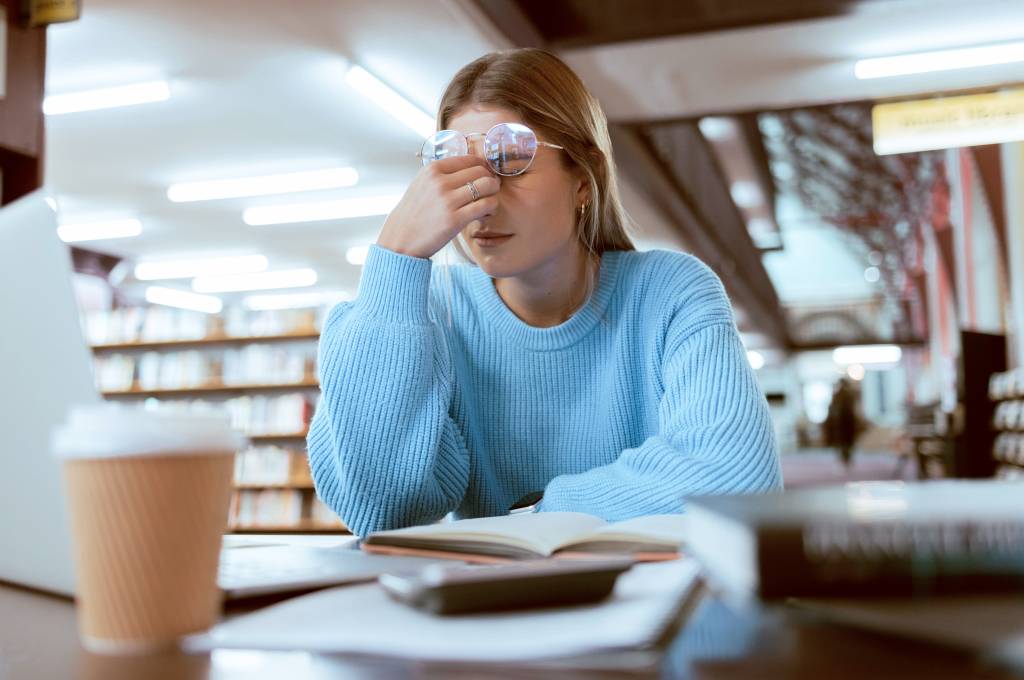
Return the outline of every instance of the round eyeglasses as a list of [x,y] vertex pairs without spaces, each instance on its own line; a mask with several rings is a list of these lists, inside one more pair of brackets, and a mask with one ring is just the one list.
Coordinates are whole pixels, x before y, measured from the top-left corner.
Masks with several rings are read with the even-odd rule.
[[524,125],[516,123],[500,123],[491,128],[487,133],[472,133],[465,135],[455,130],[440,130],[426,139],[418,155],[425,166],[432,162],[446,158],[470,154],[470,139],[483,137],[483,157],[494,172],[502,176],[514,176],[522,174],[531,166],[539,147],[546,147],[561,150],[565,147],[538,140],[534,131]]

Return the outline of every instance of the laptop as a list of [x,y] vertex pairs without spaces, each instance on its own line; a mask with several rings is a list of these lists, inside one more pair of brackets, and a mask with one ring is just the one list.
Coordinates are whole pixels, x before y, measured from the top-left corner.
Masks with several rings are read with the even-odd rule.
[[[73,597],[75,588],[72,548],[59,462],[49,453],[51,429],[64,421],[71,405],[99,402],[100,398],[93,381],[91,353],[83,337],[71,281],[70,250],[58,239],[56,216],[39,191],[0,209],[0,253],[7,254],[0,271],[0,444],[0,580]],[[239,599],[375,579],[380,573],[414,571],[438,560],[371,555],[359,551],[354,538],[335,546],[290,545],[287,536],[247,541],[229,537],[222,552],[219,581],[227,599]]]

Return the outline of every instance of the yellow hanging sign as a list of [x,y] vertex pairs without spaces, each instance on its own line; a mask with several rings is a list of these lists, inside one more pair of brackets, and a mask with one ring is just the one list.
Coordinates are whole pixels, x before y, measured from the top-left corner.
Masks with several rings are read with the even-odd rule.
[[873,107],[873,144],[876,154],[883,155],[1018,141],[1024,140],[1024,90],[1016,89],[989,93],[882,104]]
[[33,27],[45,26],[50,24],[68,22],[78,20],[80,16],[81,4],[80,0],[28,0],[28,26]]

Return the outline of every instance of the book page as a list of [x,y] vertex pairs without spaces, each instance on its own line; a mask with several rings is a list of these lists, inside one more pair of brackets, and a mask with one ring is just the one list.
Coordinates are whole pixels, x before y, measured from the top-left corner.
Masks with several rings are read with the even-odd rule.
[[510,546],[530,551],[540,555],[549,555],[563,542],[574,536],[589,534],[605,524],[603,519],[584,513],[562,512],[543,512],[468,519],[451,522],[373,533],[366,539],[366,543],[384,545],[407,545],[414,542],[418,546],[434,545],[439,548],[445,547],[456,548],[461,544],[470,542]]
[[[599,603],[506,612],[485,612],[460,616],[437,616],[394,601],[377,583],[333,588],[291,599],[221,623],[206,634],[191,637],[183,643],[190,653],[222,648],[302,650],[323,653],[365,654],[404,659],[514,663],[537,659],[562,659],[576,655],[650,648],[666,629],[702,595],[698,563],[686,559],[654,565],[638,565],[619,577],[611,597]],[[491,672],[463,673],[462,678],[502,674],[494,667]]]
[[589,532],[572,537],[559,545],[559,549],[573,549],[580,548],[587,544],[622,543],[624,548],[627,544],[650,547],[662,546],[666,549],[676,549],[683,543],[686,524],[685,514],[664,514],[644,516],[603,525]]

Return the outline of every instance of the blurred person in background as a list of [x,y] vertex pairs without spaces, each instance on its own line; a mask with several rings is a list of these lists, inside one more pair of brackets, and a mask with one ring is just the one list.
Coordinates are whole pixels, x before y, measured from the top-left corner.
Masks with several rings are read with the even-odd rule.
[[849,467],[852,462],[853,450],[856,439],[862,428],[862,422],[859,409],[859,393],[852,379],[843,376],[836,384],[829,407],[825,423],[826,439],[829,445],[836,448],[845,467]]

